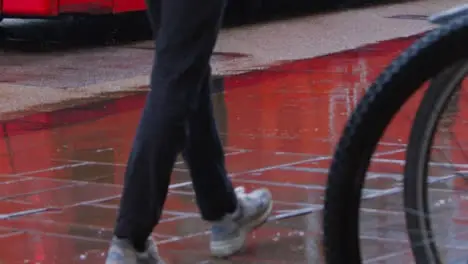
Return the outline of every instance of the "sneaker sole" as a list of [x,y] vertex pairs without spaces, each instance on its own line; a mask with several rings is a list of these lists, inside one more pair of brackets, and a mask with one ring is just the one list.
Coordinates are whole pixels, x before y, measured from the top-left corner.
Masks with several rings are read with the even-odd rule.
[[210,245],[211,252],[213,257],[223,258],[228,257],[237,253],[243,249],[248,234],[252,231],[263,225],[267,220],[271,213],[272,212],[273,202],[271,202],[264,214],[255,221],[248,225],[244,226],[240,232],[239,236],[233,239],[225,241],[219,242],[211,242]]

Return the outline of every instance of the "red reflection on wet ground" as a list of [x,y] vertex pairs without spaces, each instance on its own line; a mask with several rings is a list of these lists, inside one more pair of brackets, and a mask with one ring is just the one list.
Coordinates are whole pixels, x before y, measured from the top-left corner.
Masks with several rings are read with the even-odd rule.
[[[366,46],[362,48],[322,57],[285,63],[268,69],[224,78],[224,93],[216,93],[213,97],[218,124],[226,151],[227,166],[235,184],[248,188],[270,187],[275,199],[274,215],[278,216],[305,209],[312,211],[310,215],[270,222],[252,235],[245,253],[233,258],[231,263],[319,263],[323,261],[320,239],[322,195],[334,145],[346,120],[365,90],[391,59],[413,42],[414,38],[405,38]],[[102,263],[116,214],[126,161],[146,94],[137,94],[113,100],[45,113],[40,113],[2,123],[0,132],[4,135],[0,141],[0,247],[4,249],[0,253],[0,263]],[[362,218],[365,234],[363,238],[364,254],[369,263],[379,260],[408,262],[411,258],[408,249],[402,216],[396,212],[398,189],[407,134],[417,102],[409,104],[395,120],[399,124],[390,128],[378,148],[364,195],[368,198],[363,204],[364,208]],[[211,263],[207,249],[208,236],[207,225],[197,218],[197,211],[186,167],[179,161],[173,174],[171,189],[162,223],[155,230],[154,237],[159,242],[162,253],[169,263]]]

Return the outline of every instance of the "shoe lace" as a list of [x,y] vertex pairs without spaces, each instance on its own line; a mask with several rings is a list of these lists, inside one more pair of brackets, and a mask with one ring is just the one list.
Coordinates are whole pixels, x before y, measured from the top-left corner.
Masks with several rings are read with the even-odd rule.
[[243,186],[239,186],[235,188],[235,190],[236,194],[241,195],[245,195],[245,187]]
[[244,201],[249,202],[254,201],[254,199],[246,193],[245,187],[244,186],[240,186],[235,188],[235,192],[237,196],[240,201]]

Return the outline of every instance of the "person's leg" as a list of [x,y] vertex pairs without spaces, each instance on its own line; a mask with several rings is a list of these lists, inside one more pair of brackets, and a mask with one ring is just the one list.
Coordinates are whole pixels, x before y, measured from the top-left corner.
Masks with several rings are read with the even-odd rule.
[[184,159],[189,167],[197,202],[204,220],[209,221],[217,221],[223,218],[226,214],[235,212],[237,206],[237,199],[230,180],[228,179],[225,167],[224,152],[222,144],[219,137],[213,114],[213,108],[211,98],[211,75],[210,71],[205,77],[204,83],[199,94],[198,106],[189,119],[187,129],[187,140],[183,153]]
[[272,201],[270,192],[265,189],[260,189],[248,194],[233,190],[232,184],[228,178],[225,167],[223,147],[220,140],[213,115],[213,108],[211,98],[211,77],[208,72],[201,89],[195,110],[189,118],[187,129],[187,143],[183,154],[186,162],[190,168],[193,185],[195,191],[197,203],[200,209],[203,219],[213,223],[210,247],[213,255],[222,257],[231,255],[237,252],[243,247],[248,232],[265,222],[272,209]]
[[[152,23],[159,23],[156,45],[156,56],[151,78],[151,90],[148,95],[127,167],[123,192],[118,218],[116,223],[114,245],[109,251],[108,263],[131,263],[127,255],[133,252],[131,248],[122,249],[122,246],[129,245],[141,252],[146,249],[148,237],[159,220],[167,193],[171,173],[176,156],[184,146],[185,135],[188,118],[197,105],[198,95],[204,83],[205,76],[209,75],[209,60],[218,34],[220,19],[224,6],[223,0],[206,0],[202,3],[192,0],[161,0],[160,6],[156,0],[149,0],[148,9]],[[136,251],[134,255],[129,258],[136,258]],[[123,241],[129,243],[119,243]]]

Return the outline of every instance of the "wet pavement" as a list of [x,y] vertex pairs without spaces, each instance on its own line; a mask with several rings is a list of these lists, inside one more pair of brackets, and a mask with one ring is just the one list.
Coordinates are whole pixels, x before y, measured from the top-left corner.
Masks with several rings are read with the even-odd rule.
[[[57,51],[34,52],[34,57],[14,49],[8,55],[11,60],[0,63],[9,74],[0,76],[1,93],[19,89],[37,89],[48,96],[56,96],[61,103],[20,104],[20,110],[12,108],[0,116],[0,212],[0,263],[35,263],[48,264],[79,263],[103,263],[119,203],[125,165],[146,94],[145,80],[137,79],[147,74],[151,44],[142,42],[110,47],[84,50],[82,54]],[[363,46],[359,48],[308,59],[296,60],[295,55],[286,56],[287,61],[263,64],[261,68],[251,71],[258,63],[229,66],[234,59],[253,58],[237,49],[221,49],[215,60],[227,63],[227,69],[248,68],[234,74],[219,73],[213,95],[216,119],[225,149],[228,170],[235,185],[248,188],[268,187],[272,192],[275,200],[273,216],[265,226],[251,235],[245,252],[228,260],[210,259],[208,249],[208,226],[199,219],[187,170],[183,162],[179,160],[172,176],[171,187],[162,221],[153,234],[165,259],[170,263],[190,264],[197,263],[323,263],[321,239],[321,224],[324,185],[335,144],[348,117],[367,87],[389,62],[417,38],[413,36]],[[366,263],[411,263],[412,258],[407,240],[401,203],[401,176],[409,128],[420,98],[418,93],[401,111],[387,131],[376,151],[367,179],[361,215],[361,242]],[[464,193],[453,192],[452,188],[464,189],[464,182],[447,179],[440,183],[444,175],[432,175],[431,196],[434,201],[452,201],[450,208],[437,211],[438,228],[449,255],[460,258],[466,249]],[[93,94],[92,99],[81,99],[83,93],[55,95],[72,87],[84,86],[96,89],[114,82],[122,84],[124,78],[133,89],[108,88],[106,93]],[[43,60],[55,57],[49,72],[35,72]],[[112,60],[117,49],[127,59]],[[74,57],[89,64],[67,64]],[[89,78],[90,72],[104,79]],[[75,67],[67,77],[67,67]],[[26,60],[32,64],[21,67]],[[126,66],[121,61],[134,62]],[[111,75],[104,72],[112,67]],[[84,75],[77,78],[76,71]]]
[[[155,230],[154,237],[158,241],[162,253],[169,263],[322,263],[321,232],[321,215],[324,186],[334,145],[348,116],[364,91],[386,64],[413,41],[411,37],[366,46],[358,49],[316,58],[283,63],[266,69],[218,79],[213,96],[217,121],[225,147],[228,170],[236,186],[244,186],[248,189],[263,187],[270,188],[275,199],[274,214],[270,222],[249,237],[248,247],[244,253],[229,260],[214,260],[209,258],[207,247],[208,238],[207,225],[199,219],[187,170],[182,161],[178,162],[172,177],[171,188],[162,223]],[[126,161],[145,96],[145,91],[102,101],[33,114],[1,123],[0,162],[0,247],[4,249],[0,254],[0,263],[102,263],[116,214]],[[399,193],[401,167],[410,115],[414,109],[414,104],[409,104],[397,121],[400,126],[392,126],[377,150],[376,160],[371,167],[373,178],[367,181],[362,216],[364,253],[367,263],[394,263],[398,260],[407,263],[411,257],[405,235]],[[309,212],[304,216],[287,217],[298,212]]]
[[[104,17],[70,20],[42,21],[4,20],[0,25],[0,77],[0,120],[8,118],[10,113],[24,110],[37,111],[37,106],[50,105],[69,100],[94,99],[108,93],[131,92],[147,86],[153,50],[153,45],[144,14],[133,14],[128,16],[118,17]],[[464,2],[464,0],[409,0],[391,4],[355,9],[299,15],[267,22],[222,29],[216,48],[217,54],[213,59],[212,67],[216,75],[235,75],[272,66],[280,62],[315,57],[359,47],[369,43],[418,34],[433,27],[422,18],[433,13]]]

